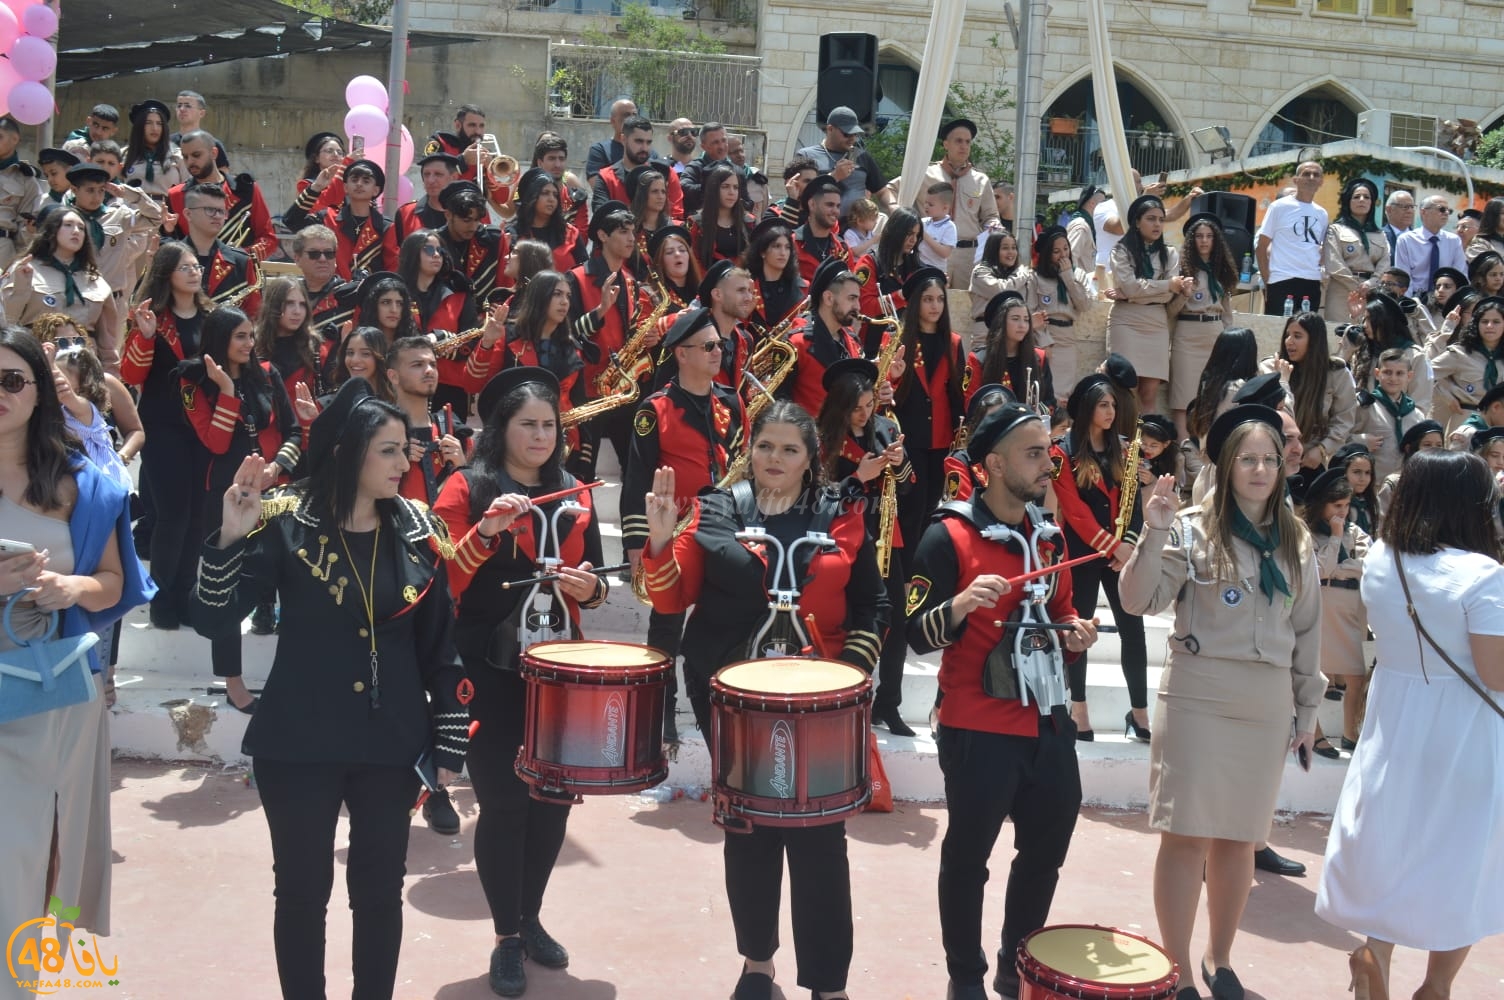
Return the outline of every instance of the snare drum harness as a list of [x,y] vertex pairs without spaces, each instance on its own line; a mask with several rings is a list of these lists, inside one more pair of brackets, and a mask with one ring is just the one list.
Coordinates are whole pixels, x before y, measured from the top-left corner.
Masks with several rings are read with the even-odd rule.
[[[767,546],[773,571],[767,615],[747,646],[747,659],[813,655],[810,638],[802,620],[798,603],[802,586],[808,582],[807,575],[810,560],[817,552],[835,549],[835,542],[828,530],[841,510],[838,502],[817,492],[814,501],[814,515],[805,534],[786,545],[756,522],[760,519],[752,484],[745,480],[732,485],[731,496],[740,521],[745,527],[734,535],[743,544]],[[803,552],[809,552],[803,560],[798,557]]]

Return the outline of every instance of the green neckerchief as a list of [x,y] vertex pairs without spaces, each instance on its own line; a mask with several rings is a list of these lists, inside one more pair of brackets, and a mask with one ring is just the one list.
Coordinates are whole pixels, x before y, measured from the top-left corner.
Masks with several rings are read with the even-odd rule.
[[1485,358],[1484,389],[1485,393],[1493,389],[1498,383],[1498,367],[1504,366],[1504,340],[1491,351],[1480,343],[1478,348]]
[[1402,392],[1399,403],[1393,402],[1381,388],[1374,388],[1370,393],[1376,403],[1382,406],[1390,415],[1394,422],[1396,444],[1403,437],[1404,431],[1402,419],[1415,411],[1416,405],[1411,397]]
[[1367,499],[1355,494],[1350,501],[1350,517],[1360,530],[1367,534],[1372,535],[1372,522]]
[[4,170],[16,165],[20,162],[18,153],[0,160],[0,170]]
[[73,275],[84,268],[84,262],[81,255],[75,257],[71,264],[66,265],[53,256],[37,257],[38,263],[50,265],[63,274],[65,285],[65,305],[70,307],[83,300],[83,296]]
[[1225,293],[1210,264],[1204,260],[1200,264],[1201,269],[1206,275],[1213,302],[1221,301],[1224,297]]
[[1062,277],[1057,277],[1057,286],[1058,302],[1062,305],[1069,305],[1067,286]]
[[1357,232],[1365,252],[1369,251],[1368,233],[1382,233],[1383,231],[1374,221],[1373,217],[1375,213],[1371,211],[1369,216],[1361,225],[1347,213],[1341,214],[1336,221],[1353,229]]
[[101,220],[105,212],[103,205],[91,212],[83,210],[76,203],[71,206],[85,221],[89,228],[90,236],[96,249],[102,249],[105,242],[105,233],[103,229]]
[[1485,420],[1481,414],[1477,412],[1473,412],[1463,421],[1463,425],[1471,427],[1477,430],[1485,430],[1488,426]]
[[149,183],[154,181],[155,177],[155,156],[149,153],[144,156],[145,170],[145,181]]
[[1259,590],[1273,604],[1275,591],[1279,591],[1288,597],[1292,594],[1287,583],[1274,558],[1274,554],[1280,543],[1278,520],[1271,521],[1269,536],[1262,536],[1235,504],[1233,512],[1232,532],[1235,536],[1251,544],[1259,552]]
[[1140,263],[1143,269],[1142,273],[1135,276],[1149,281],[1154,279],[1154,260],[1155,252],[1164,248],[1164,243],[1162,239],[1152,244],[1142,244],[1142,255]]
[[1069,214],[1069,218],[1078,218],[1084,220],[1088,226],[1095,240],[1097,234],[1095,227],[1094,220],[1091,214],[1078,207]]

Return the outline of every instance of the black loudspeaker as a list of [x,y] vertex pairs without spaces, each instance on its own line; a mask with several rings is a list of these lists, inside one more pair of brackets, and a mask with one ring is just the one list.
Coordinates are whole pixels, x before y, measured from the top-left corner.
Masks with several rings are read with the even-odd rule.
[[1228,192],[1212,191],[1193,199],[1191,214],[1208,213],[1216,215],[1219,219],[1235,263],[1241,270],[1243,255],[1253,253],[1257,201],[1249,196]]
[[853,32],[822,34],[819,41],[819,64],[817,82],[817,121],[823,127],[831,110],[839,106],[850,107],[862,123],[870,124],[874,118],[877,101],[877,72],[878,40],[875,35]]

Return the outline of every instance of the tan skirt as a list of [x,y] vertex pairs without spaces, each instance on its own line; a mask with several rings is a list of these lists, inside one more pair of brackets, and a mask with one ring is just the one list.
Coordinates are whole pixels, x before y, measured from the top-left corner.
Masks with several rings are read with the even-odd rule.
[[1290,740],[1293,714],[1293,691],[1290,671],[1265,664],[1211,658],[1172,651],[1170,666],[1162,672],[1151,739],[1150,827],[1182,836],[1256,842],[1266,838],[1270,829]]
[[1054,333],[1054,342],[1048,353],[1053,389],[1058,399],[1067,399],[1079,378],[1079,350],[1074,326],[1070,327],[1049,327]]
[[1187,410],[1197,397],[1201,375],[1217,338],[1225,327],[1222,322],[1177,321],[1171,339],[1169,403],[1172,410]]
[[1364,656],[1364,641],[1367,629],[1366,611],[1359,590],[1322,586],[1322,609],[1321,670],[1324,675],[1363,676],[1367,671],[1367,662]]
[[1109,316],[1106,338],[1107,351],[1122,355],[1131,363],[1139,377],[1165,380],[1169,378],[1170,338],[1165,304],[1141,304],[1119,301],[1113,303]]

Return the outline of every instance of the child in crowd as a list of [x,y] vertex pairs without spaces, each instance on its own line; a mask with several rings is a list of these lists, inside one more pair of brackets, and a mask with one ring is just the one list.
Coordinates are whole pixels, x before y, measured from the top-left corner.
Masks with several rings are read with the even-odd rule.
[[123,167],[123,151],[121,147],[115,140],[108,139],[92,142],[89,147],[89,161],[109,173],[111,183],[118,183]]
[[1421,450],[1439,449],[1444,447],[1444,431],[1440,424],[1435,421],[1427,419],[1421,421],[1408,429],[1401,439],[1400,449],[1401,457],[1400,469],[1385,476],[1378,491],[1378,499],[1380,519],[1386,515],[1391,497],[1402,473],[1404,460]]
[[[1364,561],[1372,539],[1348,519],[1353,489],[1343,469],[1335,466],[1318,475],[1308,488],[1302,515],[1310,531],[1322,588],[1322,621],[1321,670],[1329,679],[1344,678],[1342,750],[1355,750],[1366,674],[1363,645],[1367,632],[1366,614],[1359,590]],[[1318,730],[1314,751],[1333,760],[1341,755]]]
[[886,219],[880,212],[876,203],[871,198],[864,198],[853,203],[848,212],[847,219],[848,227],[843,235],[844,240],[850,249],[854,259],[874,250],[881,237]]
[[1170,419],[1160,414],[1152,413],[1142,417],[1140,429],[1141,433],[1141,459],[1139,464],[1138,475],[1141,488],[1151,488],[1161,475],[1172,475],[1176,477],[1177,490],[1183,494],[1188,493],[1189,485],[1185,477],[1174,425]]
[[1504,426],[1504,381],[1485,392],[1479,402],[1477,410],[1469,415],[1449,436],[1449,447],[1453,450],[1467,450],[1473,436],[1489,428]]
[[1354,426],[1353,439],[1364,444],[1372,455],[1374,476],[1381,484],[1398,471],[1403,458],[1399,444],[1410,429],[1426,420],[1426,416],[1407,393],[1413,376],[1413,358],[1411,352],[1401,348],[1390,348],[1381,353],[1373,374],[1378,387],[1359,396],[1358,415]]
[[[1499,485],[1500,489],[1504,491],[1504,427],[1492,427],[1475,433],[1469,443],[1473,451],[1485,460]],[[1491,513],[1497,537],[1504,543],[1504,498],[1495,504]]]
[[1485,392],[1504,381],[1504,312],[1504,299],[1489,297],[1476,307],[1469,322],[1462,328],[1457,342],[1447,347],[1434,359],[1435,389],[1431,416],[1449,428],[1459,422],[1463,413],[1475,410]]
[[1344,469],[1349,483],[1353,490],[1349,508],[1349,519],[1371,539],[1379,536],[1378,504],[1375,484],[1373,456],[1362,442],[1353,442],[1338,450],[1329,467]]
[[958,238],[956,226],[949,216],[954,198],[954,186],[943,182],[930,186],[926,191],[922,206],[925,215],[918,255],[922,264],[944,270],[947,266],[947,261],[956,246]]

